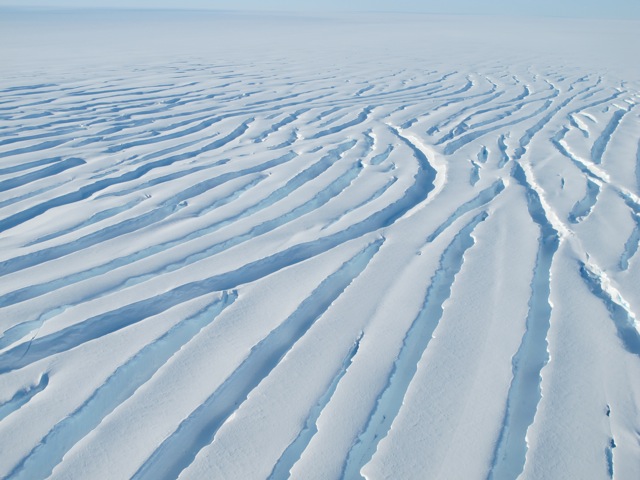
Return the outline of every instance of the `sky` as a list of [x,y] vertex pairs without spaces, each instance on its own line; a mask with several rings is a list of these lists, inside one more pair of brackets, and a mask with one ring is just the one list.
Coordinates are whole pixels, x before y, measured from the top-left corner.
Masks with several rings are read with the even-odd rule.
[[396,0],[392,1],[388,0],[23,0],[0,0],[0,7],[26,7],[31,6],[54,7],[115,8],[151,8],[204,9],[269,11],[377,11],[416,12],[450,14],[486,14],[527,15],[561,17],[640,18],[640,0]]

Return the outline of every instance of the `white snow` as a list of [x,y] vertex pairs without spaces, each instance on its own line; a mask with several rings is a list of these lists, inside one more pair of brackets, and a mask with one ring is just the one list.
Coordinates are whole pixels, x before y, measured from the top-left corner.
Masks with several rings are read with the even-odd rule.
[[636,62],[638,21],[373,14],[310,15],[207,12],[30,11],[5,9],[0,12],[0,389],[0,476],[10,478],[390,478],[538,479],[543,478],[640,478],[640,290],[640,64]]

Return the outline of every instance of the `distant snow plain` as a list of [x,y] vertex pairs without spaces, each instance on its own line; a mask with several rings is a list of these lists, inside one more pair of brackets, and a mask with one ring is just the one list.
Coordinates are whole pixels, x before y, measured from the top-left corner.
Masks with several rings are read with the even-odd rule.
[[0,24],[0,476],[8,478],[441,479],[640,479],[640,109],[639,21],[625,21],[373,14],[331,15],[239,14],[230,12],[2,11]]

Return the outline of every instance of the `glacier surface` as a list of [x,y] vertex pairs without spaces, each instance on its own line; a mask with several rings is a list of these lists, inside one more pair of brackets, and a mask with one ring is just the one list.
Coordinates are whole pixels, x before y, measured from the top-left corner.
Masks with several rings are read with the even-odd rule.
[[640,64],[636,62],[640,21],[379,14],[304,15],[207,12],[30,11],[5,9],[0,16],[0,392],[0,476],[10,478],[262,478],[640,479],[640,119]]

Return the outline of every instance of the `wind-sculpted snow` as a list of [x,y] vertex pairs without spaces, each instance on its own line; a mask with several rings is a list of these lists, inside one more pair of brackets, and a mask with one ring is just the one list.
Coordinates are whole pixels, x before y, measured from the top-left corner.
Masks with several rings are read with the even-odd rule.
[[431,280],[431,285],[426,295],[425,301],[418,315],[411,325],[403,341],[402,347],[394,364],[386,386],[376,401],[375,407],[370,415],[365,428],[348,454],[342,475],[346,478],[357,478],[359,471],[372,457],[379,442],[384,439],[400,409],[407,389],[415,373],[419,359],[427,348],[443,312],[443,305],[448,297],[456,275],[463,265],[465,251],[473,245],[471,234],[476,225],[486,219],[486,212],[482,212],[463,228],[446,249],[440,260],[438,269]]
[[[637,79],[616,80],[599,71],[531,63],[432,61],[427,57],[301,55],[299,50],[263,57],[248,54],[224,59],[166,56],[165,62],[115,68],[100,66],[35,76],[18,72],[0,79],[0,472],[2,478],[414,478],[417,471],[429,478],[568,478],[579,465],[598,478],[640,478],[640,394],[634,381],[640,373],[640,257],[640,94]],[[551,453],[542,440],[562,430],[592,435],[574,440],[599,447],[582,458],[559,440]],[[585,406],[559,393],[558,383],[570,369]],[[552,412],[587,410],[555,422]],[[465,374],[448,373],[451,354]],[[476,332],[473,346],[463,340],[468,331]]]
[[548,219],[538,193],[527,180],[525,172],[519,164],[515,164],[513,176],[526,190],[528,210],[532,219],[540,228],[539,246],[531,286],[531,295],[526,323],[526,329],[519,347],[512,360],[513,368],[513,378],[508,393],[505,416],[495,452],[492,467],[488,478],[517,478],[524,467],[526,451],[526,432],[533,422],[537,406],[541,398],[539,382],[540,373],[549,360],[548,344],[546,339],[550,325],[552,306],[549,302],[552,264],[554,255],[559,246],[559,235]]

